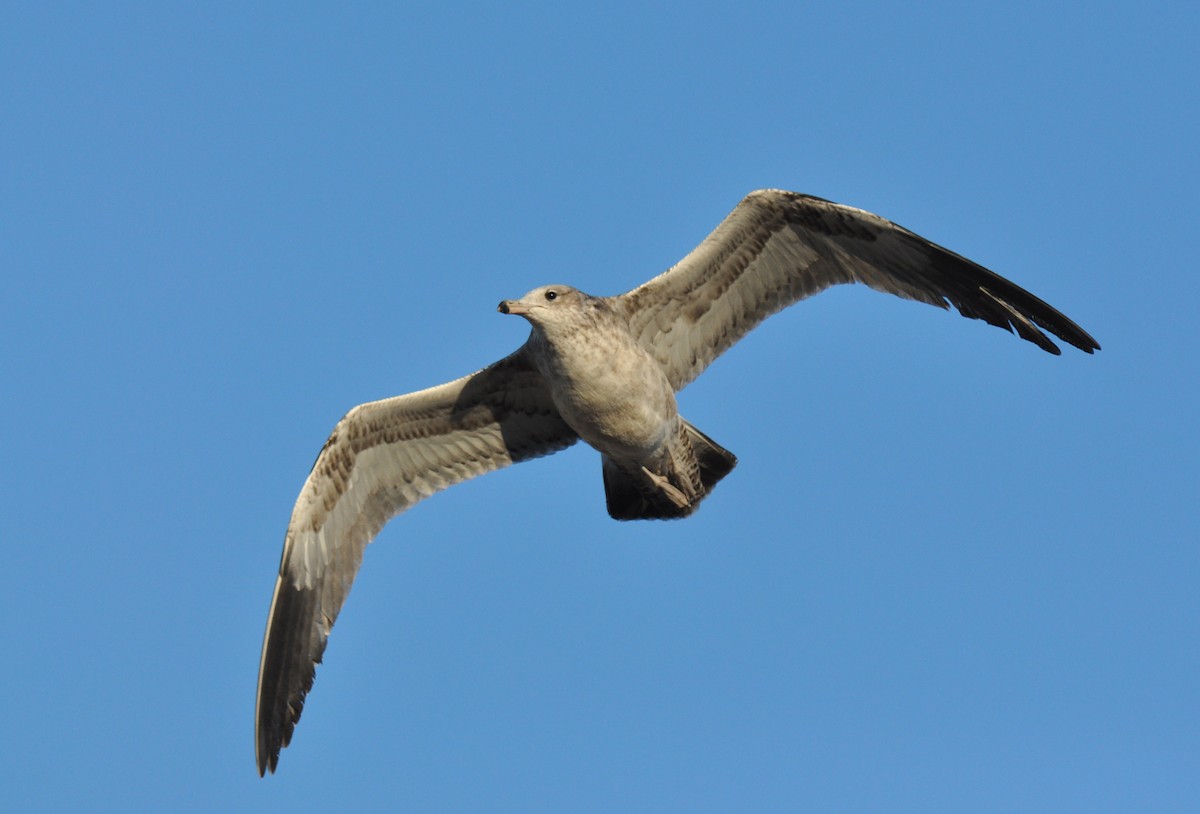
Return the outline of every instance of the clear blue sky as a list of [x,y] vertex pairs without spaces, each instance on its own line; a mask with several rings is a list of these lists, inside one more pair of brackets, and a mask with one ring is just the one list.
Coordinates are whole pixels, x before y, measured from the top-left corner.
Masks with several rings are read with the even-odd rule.
[[[606,3],[602,10],[540,5],[20,4],[0,14],[0,339],[5,510],[0,788],[11,811],[842,812],[1192,812],[1200,810],[1200,482],[1196,391],[1198,21],[1193,4]],[[598,455],[582,447],[453,488],[394,521],[370,549],[279,775],[259,780],[253,762],[252,711],[261,637],[287,518],[311,462],[338,417],[357,403],[442,383],[507,354],[527,328],[494,312],[497,301],[550,281],[618,294],[666,268],[694,246],[746,192],[766,185],[807,192],[876,211],[1017,281],[1083,324],[1105,349],[1054,358],[993,327],[861,289],[832,290],[769,321],[680,396],[684,415],[740,457],[740,466],[686,523],[618,524],[605,516]]]

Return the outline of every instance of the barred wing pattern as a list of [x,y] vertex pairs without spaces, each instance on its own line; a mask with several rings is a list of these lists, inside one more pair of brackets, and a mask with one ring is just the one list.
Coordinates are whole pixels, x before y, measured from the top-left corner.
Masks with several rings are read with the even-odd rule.
[[1035,296],[998,275],[875,214],[811,196],[776,190],[761,190],[749,194],[701,244],[673,268],[637,288],[613,299],[625,311],[635,338],[662,364],[677,391],[695,379],[713,360],[771,314],[836,284],[861,283],[883,292],[945,308],[952,305],[963,315],[1011,330],[1050,353],[1061,353],[1039,328],[1089,353],[1099,348],[1096,341],[1071,320]]
[[577,436],[558,416],[545,384],[523,349],[479,372],[441,386],[356,407],[337,424],[318,457],[296,503],[287,532],[264,641],[258,684],[256,715],[256,755],[260,774],[275,770],[281,749],[289,743],[332,627],[350,589],[368,543],[389,519],[439,490],[514,463],[554,452],[575,443]]

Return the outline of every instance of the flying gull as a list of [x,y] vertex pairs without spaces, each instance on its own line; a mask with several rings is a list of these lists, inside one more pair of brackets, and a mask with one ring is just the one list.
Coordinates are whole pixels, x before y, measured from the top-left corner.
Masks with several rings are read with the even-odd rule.
[[736,464],[736,457],[678,415],[675,395],[719,356],[769,315],[835,284],[855,283],[943,308],[1008,329],[1048,352],[1061,353],[1043,330],[1086,352],[1100,349],[1094,339],[1059,311],[1004,278],[877,215],[815,197],[776,189],[750,193],[697,248],[671,269],[625,294],[596,298],[565,285],[547,285],[499,305],[500,312],[522,316],[533,326],[528,340],[513,354],[475,373],[438,387],[357,406],[338,422],[319,455],[293,508],[268,618],[259,672],[256,715],[256,751],[259,774],[276,770],[280,751],[289,743],[329,635],[362,560],[364,549],[389,519],[439,490],[510,464],[553,453],[582,439],[599,452],[608,513],[618,520],[686,518]]

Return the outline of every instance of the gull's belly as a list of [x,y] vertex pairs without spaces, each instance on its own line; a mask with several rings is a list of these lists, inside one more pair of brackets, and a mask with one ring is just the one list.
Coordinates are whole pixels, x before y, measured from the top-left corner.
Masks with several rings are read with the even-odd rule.
[[673,395],[631,387],[632,382],[598,381],[572,391],[556,403],[565,421],[591,446],[613,457],[638,460],[650,457],[670,437],[676,414]]
[[656,362],[643,351],[625,354],[597,354],[585,362],[550,371],[551,391],[555,404],[566,423],[594,448],[614,458],[637,461],[648,460],[673,436],[678,416],[673,389]]

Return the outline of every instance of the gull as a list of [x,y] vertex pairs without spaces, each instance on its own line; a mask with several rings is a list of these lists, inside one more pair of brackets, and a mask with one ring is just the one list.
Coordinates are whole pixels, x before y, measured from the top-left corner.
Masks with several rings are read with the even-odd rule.
[[1010,281],[873,213],[781,189],[750,193],[701,244],[671,269],[619,297],[594,297],[565,285],[546,285],[499,304],[500,313],[521,316],[532,325],[528,340],[513,354],[473,374],[433,388],[356,406],[335,425],[301,490],[288,524],[262,650],[256,704],[256,757],[260,776],[276,770],[281,749],[289,745],[332,627],[346,599],[367,546],[388,520],[442,489],[508,465],[556,452],[581,439],[599,452],[608,514],[618,520],[683,518],[691,514],[736,463],[736,457],[680,416],[675,395],[767,316],[836,284],[860,283],[880,291],[947,309],[1010,330],[1051,354],[1061,353],[1043,330],[1090,354],[1100,347],[1091,336],[1057,310]]

